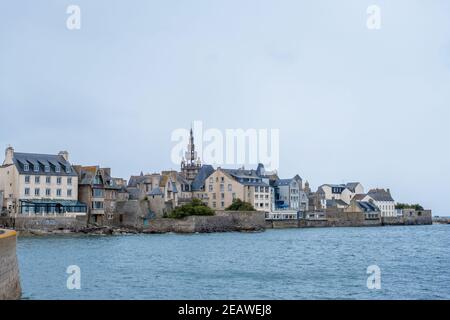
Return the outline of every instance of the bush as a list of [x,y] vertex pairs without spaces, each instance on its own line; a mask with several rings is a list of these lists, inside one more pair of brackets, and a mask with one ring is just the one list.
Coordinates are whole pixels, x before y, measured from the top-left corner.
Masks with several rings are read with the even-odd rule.
[[425,209],[419,204],[411,204],[397,203],[395,206],[396,209],[415,209],[417,211],[422,211]]
[[214,211],[205,205],[201,200],[197,199],[193,199],[191,202],[176,208],[167,216],[170,218],[174,218],[178,219],[189,216],[209,216],[214,215]]
[[245,202],[238,198],[238,199],[233,200],[233,203],[228,207],[224,210],[231,211],[256,211],[256,210],[251,203]]

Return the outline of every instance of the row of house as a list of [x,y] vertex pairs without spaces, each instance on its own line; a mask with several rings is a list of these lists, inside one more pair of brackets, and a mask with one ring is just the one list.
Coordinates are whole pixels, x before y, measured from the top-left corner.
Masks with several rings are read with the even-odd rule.
[[247,169],[243,167],[238,169],[216,168],[207,164],[202,164],[195,149],[193,134],[191,130],[189,143],[179,171],[172,170],[131,176],[128,180],[112,177],[110,168],[103,168],[97,165],[90,166],[72,165],[69,160],[69,153],[65,151],[52,155],[15,152],[11,146],[6,149],[4,162],[0,167],[0,203],[4,214],[15,215],[55,215],[60,214],[77,216],[86,215],[95,223],[100,223],[113,218],[118,203],[131,200],[147,201],[150,213],[155,216],[164,216],[176,207],[195,198],[200,200],[214,210],[225,210],[236,198],[250,203],[257,210],[266,212],[269,218],[292,218],[302,216],[308,218],[322,218],[330,211],[361,211],[369,218],[380,216],[396,216],[395,203],[388,189],[372,189],[365,193],[364,188],[359,182],[343,184],[325,184],[320,186],[315,193],[311,191],[308,181],[304,182],[298,174],[290,178],[280,178],[276,171],[266,171],[263,164],[259,164],[256,169]]

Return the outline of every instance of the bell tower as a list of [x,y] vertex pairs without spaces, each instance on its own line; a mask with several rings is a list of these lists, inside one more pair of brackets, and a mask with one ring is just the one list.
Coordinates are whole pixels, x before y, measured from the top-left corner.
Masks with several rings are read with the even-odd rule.
[[184,177],[186,179],[191,182],[195,179],[201,167],[201,162],[199,157],[197,157],[197,151],[195,151],[194,137],[192,128],[191,127],[189,141],[185,155],[181,163],[181,173]]

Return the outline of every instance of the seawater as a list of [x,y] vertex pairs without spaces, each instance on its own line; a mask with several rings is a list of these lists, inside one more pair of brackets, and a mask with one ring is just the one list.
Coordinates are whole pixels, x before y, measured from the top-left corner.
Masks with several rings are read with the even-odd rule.
[[[427,226],[404,226],[357,228],[322,228],[269,230],[259,233],[233,233],[102,236],[79,236],[22,237],[18,241],[18,254],[24,299],[450,299],[450,225],[431,225]],[[80,269],[81,289],[68,290],[66,269],[71,265],[77,265]],[[381,271],[381,289],[367,289],[367,267],[377,265]]]

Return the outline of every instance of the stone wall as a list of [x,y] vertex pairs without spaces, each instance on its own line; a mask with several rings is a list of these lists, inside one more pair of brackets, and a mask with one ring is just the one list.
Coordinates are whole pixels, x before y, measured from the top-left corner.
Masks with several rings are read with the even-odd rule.
[[43,232],[43,233],[56,231],[61,230],[77,230],[82,228],[86,226],[86,216],[70,217],[57,217],[59,216],[51,217],[43,217],[27,216],[19,217],[21,216],[13,218],[9,217],[0,217],[0,225],[8,228],[12,228],[20,232],[34,232],[38,233]]
[[16,253],[16,232],[9,230],[0,230],[0,300],[7,300],[20,299],[21,295],[21,291],[17,258]]
[[149,210],[147,201],[143,200],[130,200],[123,202],[118,202],[116,206],[116,217],[114,220],[116,226],[130,227],[135,228],[139,228],[143,227],[149,214]]
[[431,210],[423,210],[419,211],[411,210],[404,210],[403,216],[397,217],[383,217],[382,220],[383,225],[428,225],[432,224],[432,214]]
[[200,232],[198,233],[215,232],[242,231],[261,231],[265,229],[265,213],[256,211],[248,212],[224,211],[222,212],[216,212],[216,215],[212,216],[191,216],[181,219],[171,219],[161,218],[151,219],[148,221],[148,225],[144,226],[142,231],[148,233],[163,233],[167,232],[190,233]]

